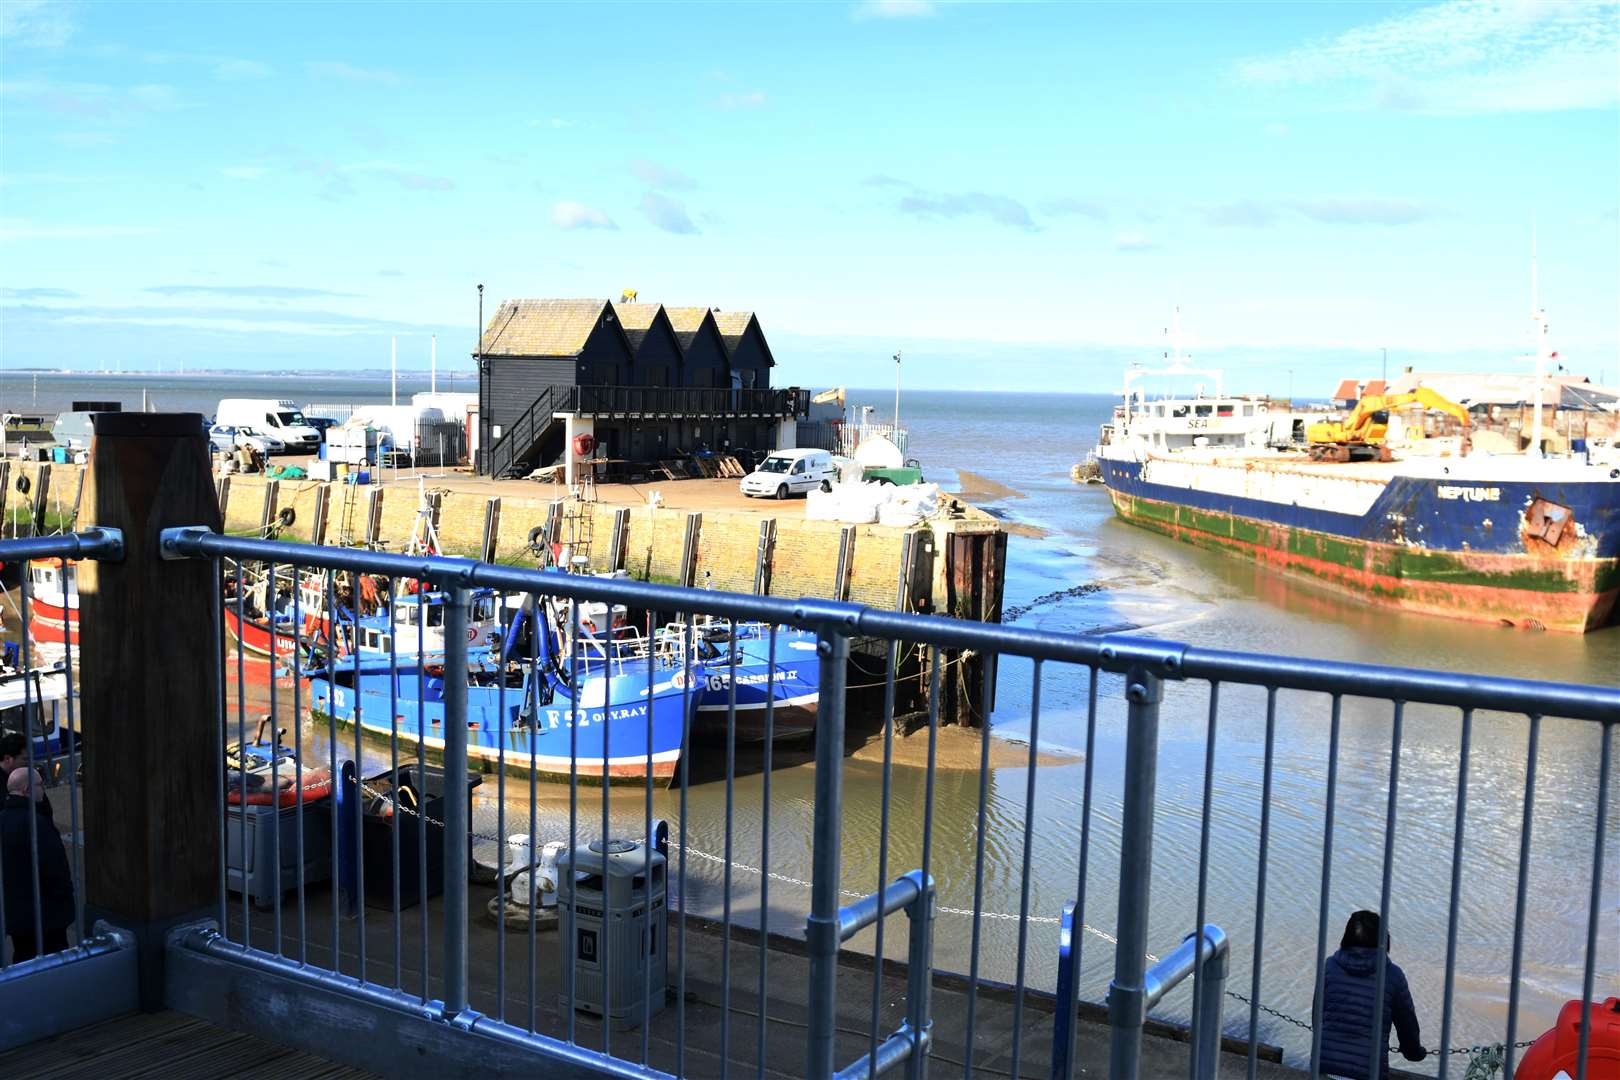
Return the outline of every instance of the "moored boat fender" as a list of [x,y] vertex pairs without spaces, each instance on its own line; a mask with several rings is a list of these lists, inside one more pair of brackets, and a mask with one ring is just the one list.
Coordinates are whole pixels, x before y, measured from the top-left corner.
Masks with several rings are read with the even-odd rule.
[[[1583,1002],[1571,999],[1561,1008],[1556,1024],[1533,1043],[1513,1073],[1518,1080],[1567,1080],[1577,1075]],[[1586,1063],[1586,1076],[1591,1080],[1620,1080],[1620,997],[1610,997],[1602,1002],[1590,1003],[1590,1029]]]

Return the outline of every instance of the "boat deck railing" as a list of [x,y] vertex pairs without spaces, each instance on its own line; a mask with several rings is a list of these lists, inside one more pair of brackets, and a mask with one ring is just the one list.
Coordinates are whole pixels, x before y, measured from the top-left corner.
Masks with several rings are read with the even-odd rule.
[[[1324,971],[1346,906],[1376,908],[1386,927],[1397,895],[1446,908],[1444,940],[1416,944],[1438,976],[1439,1047],[1464,1037],[1501,1045],[1509,1071],[1528,1033],[1521,1018],[1522,973],[1556,963],[1545,935],[1527,935],[1534,825],[1557,806],[1578,846],[1558,855],[1570,888],[1585,894],[1580,961],[1561,992],[1591,1001],[1597,960],[1617,689],[1211,649],[1133,635],[1088,636],[885,611],[839,602],[746,595],[474,562],[228,536],[166,515],[127,547],[112,529],[0,543],[0,560],[81,559],[82,649],[68,643],[70,671],[81,667],[89,767],[80,783],[76,742],[51,780],[72,845],[76,903],[68,951],[0,968],[0,989],[28,988],[74,1023],[151,995],[249,1026],[285,1016],[274,1037],[392,1075],[420,1072],[435,1053],[490,1054],[563,1075],[652,1076],[781,1071],[818,1078],[983,1068],[1015,1076],[1049,1053],[1053,1075],[1071,1075],[1087,1048],[1074,1023],[1087,998],[1104,998],[1110,1077],[1148,1076],[1143,1039],[1154,1009],[1173,1008],[1191,1036],[1178,1070],[1213,1078],[1226,1036],[1255,1076],[1263,1042],[1286,1039],[1291,1061],[1319,1072]],[[652,763],[621,762],[630,784],[570,785],[545,804],[551,832],[537,828],[537,778],[495,770],[497,876],[529,867],[546,835],[560,834],[569,852],[602,837],[656,838],[668,817],[669,913],[626,907],[621,935],[577,901],[560,913],[559,970],[535,970],[538,915],[487,923],[471,909],[472,846],[486,833],[469,818],[466,630],[472,589],[559,604],[578,636],[577,604],[621,605],[688,628],[705,619],[814,633],[821,668],[813,760],[807,854],[774,815],[769,709],[758,805],[739,815],[734,743],[697,778],[690,740],[665,793]],[[446,593],[442,817],[402,833],[402,802],[378,834],[358,797],[307,805],[301,783],[265,840],[228,793],[252,790],[249,775],[227,776],[224,746],[246,740],[249,711],[290,729],[295,759],[426,765],[425,748],[398,724],[368,755],[358,730],[305,733],[306,703],[297,670],[274,692],[254,689],[248,663],[221,631],[223,579],[254,563],[336,578],[359,573],[427,582]],[[1510,789],[1517,808],[1512,920],[1468,925],[1470,950],[1495,949],[1507,1000],[1496,1032],[1459,1028],[1457,969],[1463,902],[1477,875],[1501,872],[1466,860],[1478,728],[1489,718],[1492,814]],[[1028,673],[1028,712],[1016,718],[1028,757],[1010,765],[986,722],[975,732],[974,813],[941,821],[940,687],[965,652],[994,658],[976,692],[981,719],[994,713],[996,674]],[[85,922],[86,884],[97,908],[115,913],[141,883],[107,876],[131,871],[103,785],[122,786],[193,830],[172,835],[161,892],[205,910],[164,923],[149,906],[98,928]],[[1252,879],[1212,852],[1231,846],[1212,812],[1229,725],[1260,726]],[[1440,867],[1396,860],[1410,771],[1450,777],[1451,855]],[[209,766],[184,787],[101,763],[110,724],[144,726],[152,740],[199,732],[208,746],[168,745]],[[1279,898],[1267,885],[1275,814],[1320,815],[1319,889]],[[191,671],[145,671],[146,678],[207,686],[195,707],[151,715],[152,695],[175,687],[129,686],[125,664],[159,628],[185,627]],[[870,722],[882,746],[876,834],[845,829],[848,725]],[[1158,785],[1159,762],[1191,739],[1202,756],[1194,831],[1156,840],[1156,812],[1177,796]],[[1319,725],[1320,786],[1281,795],[1274,785],[1280,719]],[[927,659],[918,772],[897,762],[901,658]],[[851,714],[850,645],[855,637],[889,643],[870,718]],[[1590,748],[1587,768],[1560,771],[1551,798],[1537,788],[1540,742],[1549,730]],[[1038,834],[1066,837],[1039,847],[1075,883],[1068,911],[1050,910],[1031,896]],[[1381,814],[1344,820],[1342,766],[1378,762]],[[1042,768],[1043,722],[1057,712],[1081,731],[1083,758],[1059,775]],[[1313,934],[1267,933],[1277,902],[1314,908]],[[401,908],[402,893],[429,894],[432,863],[444,866],[437,921]],[[1280,1003],[1267,977],[1313,964],[1312,992]],[[1204,718],[1161,746],[1164,701]],[[767,1007],[802,1014],[802,1025],[734,1020]],[[699,978],[698,924],[723,957]],[[705,831],[723,851],[706,853],[693,825],[704,812],[724,815]],[[809,964],[803,981],[771,976],[790,954]],[[6,1044],[40,1034],[6,1013]],[[859,970],[840,963],[852,939],[873,961]],[[1061,784],[1072,818],[1055,819],[1049,784]],[[786,921],[803,943],[781,953],[772,943]],[[249,880],[249,852],[267,860],[271,881]],[[938,875],[943,844],[968,877]],[[748,923],[756,969],[737,970]],[[1386,1051],[1376,1029],[1367,1038],[1370,1071]],[[854,877],[844,854],[873,834]],[[35,851],[27,864],[40,912],[41,864]],[[22,586],[19,633],[28,642],[30,596]],[[1212,872],[1240,897],[1216,903]],[[935,963],[944,941],[965,973]],[[527,787],[528,821],[506,816]],[[1439,1075],[1460,1075],[1460,1060],[1445,1053]],[[1186,938],[1162,963],[1149,952]],[[526,855],[505,841],[526,830]],[[387,1033],[354,1047],[357,1030]],[[672,654],[691,674],[692,649]]]

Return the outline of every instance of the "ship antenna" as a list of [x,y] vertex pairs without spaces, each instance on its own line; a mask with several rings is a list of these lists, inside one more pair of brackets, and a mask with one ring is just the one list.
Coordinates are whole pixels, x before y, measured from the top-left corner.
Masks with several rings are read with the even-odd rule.
[[1535,361],[1532,432],[1530,456],[1540,457],[1542,452],[1544,393],[1546,372],[1547,348],[1547,326],[1544,312],[1539,305],[1537,254],[1537,232],[1533,218],[1532,223],[1531,281],[1532,297],[1531,317],[1535,328]]

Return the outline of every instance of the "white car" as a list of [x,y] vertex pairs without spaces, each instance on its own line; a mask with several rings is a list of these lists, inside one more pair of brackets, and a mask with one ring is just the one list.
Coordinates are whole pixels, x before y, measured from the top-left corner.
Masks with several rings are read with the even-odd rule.
[[817,488],[828,492],[838,477],[829,451],[814,449],[787,449],[773,452],[740,482],[740,491],[747,496],[769,496],[784,500],[794,493],[804,493]]
[[267,457],[273,454],[282,453],[286,448],[285,444],[279,439],[273,436],[257,432],[250,428],[239,427],[235,430],[233,441],[235,446],[254,450]]

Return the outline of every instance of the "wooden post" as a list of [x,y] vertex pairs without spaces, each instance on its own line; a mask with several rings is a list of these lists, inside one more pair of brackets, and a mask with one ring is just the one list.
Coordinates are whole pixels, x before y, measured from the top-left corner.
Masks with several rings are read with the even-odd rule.
[[7,510],[11,477],[11,463],[7,461],[0,461],[0,537],[5,536],[5,527],[8,519]]
[[755,595],[769,595],[770,591],[777,530],[777,521],[774,517],[761,520],[753,590]]
[[701,534],[702,516],[700,512],[687,513],[683,538],[682,561],[679,570],[679,580],[677,584],[689,587],[693,585],[699,544]]
[[220,518],[222,523],[228,518],[228,509],[231,487],[231,476],[222,474],[218,479],[217,500]]
[[368,493],[367,514],[364,541],[366,548],[376,548],[380,534],[383,506],[383,489],[379,486],[373,486]]
[[71,531],[77,529],[88,471],[88,465],[79,470],[78,481],[72,511],[68,522],[65,531]]
[[855,550],[856,529],[851,526],[845,526],[840,530],[839,548],[832,599],[839,601],[847,600],[849,587],[852,576]]
[[624,566],[626,544],[630,514],[629,508],[619,508],[614,511],[614,515],[610,540],[609,561],[608,571],[615,572]]
[[480,551],[480,560],[486,562],[495,562],[501,513],[501,500],[498,496],[487,500],[483,524],[482,541]]
[[330,484],[323,483],[316,487],[309,536],[310,544],[324,545],[328,526],[330,493]]
[[210,481],[208,443],[198,414],[96,413],[86,495],[91,523],[123,530],[126,556],[118,563],[80,563],[82,725],[96,752],[85,759],[85,899],[93,914],[133,933],[139,942],[141,1003],[148,1011],[163,1008],[164,933],[173,925],[207,915],[216,897],[221,813],[218,678],[221,650],[213,628],[221,596],[218,571],[206,561],[160,559],[158,547],[160,529],[193,524],[221,529],[217,497]]
[[267,479],[265,484],[264,495],[259,533],[261,537],[269,535],[272,524],[275,520],[279,487],[279,482],[272,479]]
[[44,535],[44,522],[47,509],[47,498],[50,486],[52,468],[49,463],[43,463],[38,466],[35,474],[32,491],[33,504],[32,511],[32,536]]

